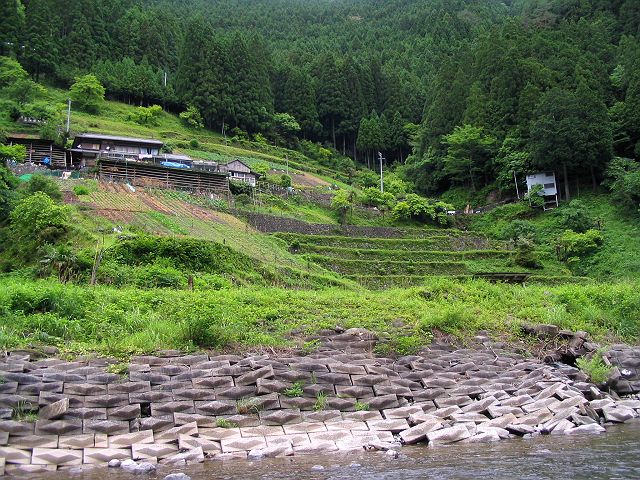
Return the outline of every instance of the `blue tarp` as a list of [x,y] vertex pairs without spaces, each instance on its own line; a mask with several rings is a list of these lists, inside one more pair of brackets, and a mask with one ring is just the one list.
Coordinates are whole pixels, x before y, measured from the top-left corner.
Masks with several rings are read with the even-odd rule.
[[182,163],[169,161],[160,162],[161,165],[167,167],[178,168],[189,169],[192,167],[190,166]]

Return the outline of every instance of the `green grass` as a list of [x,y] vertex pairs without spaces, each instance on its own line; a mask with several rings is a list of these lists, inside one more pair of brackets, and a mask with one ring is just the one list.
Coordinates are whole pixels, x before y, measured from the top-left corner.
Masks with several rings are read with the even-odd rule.
[[[482,281],[433,278],[416,288],[381,291],[348,291],[342,288],[313,291],[250,287],[221,290],[216,293],[162,289],[115,288],[62,285],[52,280],[30,281],[23,278],[0,278],[1,348],[14,348],[27,345],[56,344],[65,352],[82,353],[91,351],[119,356],[165,349],[192,349],[209,346],[242,351],[258,347],[302,347],[306,337],[336,326],[368,328],[403,351],[414,350],[426,344],[433,329],[463,336],[473,335],[477,330],[488,330],[507,339],[517,337],[521,323],[549,323],[573,330],[585,330],[604,343],[619,340],[637,342],[640,338],[640,288],[633,282],[558,286],[535,285],[525,286],[492,284]],[[193,331],[203,333],[204,343],[194,341]]]

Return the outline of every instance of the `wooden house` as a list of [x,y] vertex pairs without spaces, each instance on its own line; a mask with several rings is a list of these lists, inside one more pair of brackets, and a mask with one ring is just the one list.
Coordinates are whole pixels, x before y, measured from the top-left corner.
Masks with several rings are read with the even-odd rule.
[[70,164],[75,168],[91,167],[96,166],[98,159],[103,156],[117,156],[133,160],[141,160],[147,158],[151,158],[159,155],[163,142],[159,140],[116,136],[88,133],[76,135],[70,152],[71,158]]
[[251,170],[251,168],[241,161],[237,159],[227,163],[224,167],[228,172],[230,180],[240,181],[248,184],[253,187],[256,187],[257,180],[260,175],[257,173]]
[[6,139],[10,146],[18,144],[24,145],[26,149],[26,155],[25,162],[44,165],[54,169],[62,169],[66,168],[67,160],[65,149],[57,145],[52,140],[44,140],[32,135],[22,134],[12,134]]

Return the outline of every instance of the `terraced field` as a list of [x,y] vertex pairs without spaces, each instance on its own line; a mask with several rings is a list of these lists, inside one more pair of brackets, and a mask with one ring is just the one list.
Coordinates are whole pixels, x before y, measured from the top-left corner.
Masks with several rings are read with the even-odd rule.
[[291,252],[302,255],[308,260],[357,282],[366,288],[379,289],[420,285],[429,277],[444,276],[461,278],[479,276],[497,280],[530,279],[534,281],[568,279],[568,272],[554,265],[534,270],[517,266],[514,261],[514,253],[506,243],[489,239],[476,233],[452,229],[431,230],[423,229],[415,231],[397,229],[392,235],[400,238],[355,237],[343,235],[321,235],[290,233],[277,233],[273,235],[286,241]]

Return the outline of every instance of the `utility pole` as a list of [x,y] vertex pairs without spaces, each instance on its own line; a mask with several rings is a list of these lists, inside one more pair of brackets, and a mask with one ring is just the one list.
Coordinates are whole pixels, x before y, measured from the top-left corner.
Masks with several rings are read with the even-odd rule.
[[289,175],[289,169],[288,154],[285,154],[286,162],[286,173],[288,177]]
[[70,131],[70,125],[71,105],[71,100],[72,99],[68,98],[67,118],[66,127],[66,132],[68,138]]
[[514,177],[514,181],[517,195],[517,198],[520,199],[519,189],[518,187],[518,183],[515,170],[513,172]]
[[385,160],[382,153],[378,152],[379,159],[380,165],[380,190],[383,194],[384,193],[384,189],[383,172],[383,160]]

